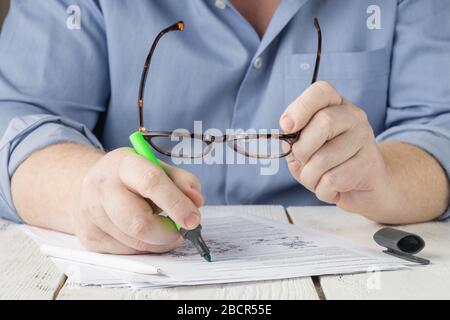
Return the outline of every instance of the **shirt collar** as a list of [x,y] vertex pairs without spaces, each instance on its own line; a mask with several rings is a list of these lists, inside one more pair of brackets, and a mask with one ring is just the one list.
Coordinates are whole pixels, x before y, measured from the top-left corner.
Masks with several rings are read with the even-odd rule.
[[[262,53],[278,35],[286,26],[290,21],[298,12],[303,5],[310,0],[282,0],[273,17],[262,39],[258,49],[255,56],[261,55]],[[311,17],[311,24],[313,20],[313,17]]]
[[[303,5],[310,0],[281,0],[280,4],[271,20],[271,21],[260,43],[256,53],[255,52],[255,57],[261,55],[264,51],[272,42],[298,12]],[[228,6],[232,6],[229,0],[220,0]],[[208,0],[213,6],[217,0]],[[311,17],[311,24],[313,20],[313,17]]]

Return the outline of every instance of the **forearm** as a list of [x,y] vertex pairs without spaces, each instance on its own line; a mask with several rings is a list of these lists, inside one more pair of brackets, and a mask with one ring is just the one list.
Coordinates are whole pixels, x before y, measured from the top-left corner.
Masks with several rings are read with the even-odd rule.
[[24,221],[30,224],[73,234],[71,219],[74,211],[78,209],[82,180],[86,173],[102,155],[100,151],[94,148],[76,144],[60,144],[50,146],[33,154],[21,164],[12,177],[11,188],[14,205],[18,213]]
[[381,193],[378,206],[380,210],[374,213],[372,218],[377,221],[390,224],[398,224],[422,222],[432,220],[440,216],[448,208],[450,193],[449,181],[445,172],[436,159],[422,149],[408,144],[398,143],[383,143],[379,145],[386,164],[388,180],[387,187]]

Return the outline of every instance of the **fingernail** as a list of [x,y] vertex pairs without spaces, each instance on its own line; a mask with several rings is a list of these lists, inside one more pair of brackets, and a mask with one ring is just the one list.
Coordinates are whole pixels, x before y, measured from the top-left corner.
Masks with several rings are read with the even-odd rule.
[[186,218],[185,218],[184,222],[185,226],[189,229],[194,229],[199,223],[200,218],[198,214],[196,213],[192,213]]
[[282,116],[280,123],[282,129],[287,132],[291,132],[295,125],[293,120],[286,114]]

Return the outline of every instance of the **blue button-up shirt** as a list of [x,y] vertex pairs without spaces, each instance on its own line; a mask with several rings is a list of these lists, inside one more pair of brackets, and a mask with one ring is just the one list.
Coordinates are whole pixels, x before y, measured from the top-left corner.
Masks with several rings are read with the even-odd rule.
[[[185,20],[186,31],[165,36],[156,51],[147,84],[145,118],[147,128],[153,130],[193,129],[194,121],[201,120],[203,129],[276,129],[281,112],[309,85],[313,69],[317,39],[312,17],[319,17],[323,35],[322,60],[319,77],[335,86],[340,93],[366,112],[379,141],[394,140],[417,145],[432,154],[449,174],[450,170],[450,1],[446,0],[282,0],[262,40],[244,17],[227,0],[132,0],[14,0],[0,38],[0,216],[19,221],[11,199],[10,179],[15,170],[32,152],[54,143],[69,142],[91,145],[108,150],[129,145],[128,135],[137,128],[137,93],[141,70],[150,44],[160,30],[179,20]],[[260,165],[181,164],[201,179],[207,204],[257,204],[314,205],[321,202],[290,176],[286,163],[282,161],[277,175],[261,175]]]

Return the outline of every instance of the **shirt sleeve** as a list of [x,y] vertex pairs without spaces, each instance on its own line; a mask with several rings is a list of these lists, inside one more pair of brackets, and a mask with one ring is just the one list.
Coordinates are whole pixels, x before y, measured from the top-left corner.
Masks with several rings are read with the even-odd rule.
[[[450,0],[432,0],[428,1],[412,0],[399,1],[397,23],[393,46],[389,96],[386,123],[387,130],[376,138],[380,141],[399,141],[418,146],[436,158],[450,177],[450,31]],[[439,219],[450,218],[450,208]]]
[[[105,111],[110,92],[106,39],[101,9],[97,1],[73,0],[44,1],[24,0],[11,1],[10,11],[3,26],[0,40],[0,217],[18,222],[22,222],[15,210],[11,195],[10,180],[15,170],[30,154],[49,145],[65,142],[77,143],[102,148],[100,143],[92,132],[101,113]],[[69,27],[68,19],[74,19],[73,14],[79,14],[80,28]]]

